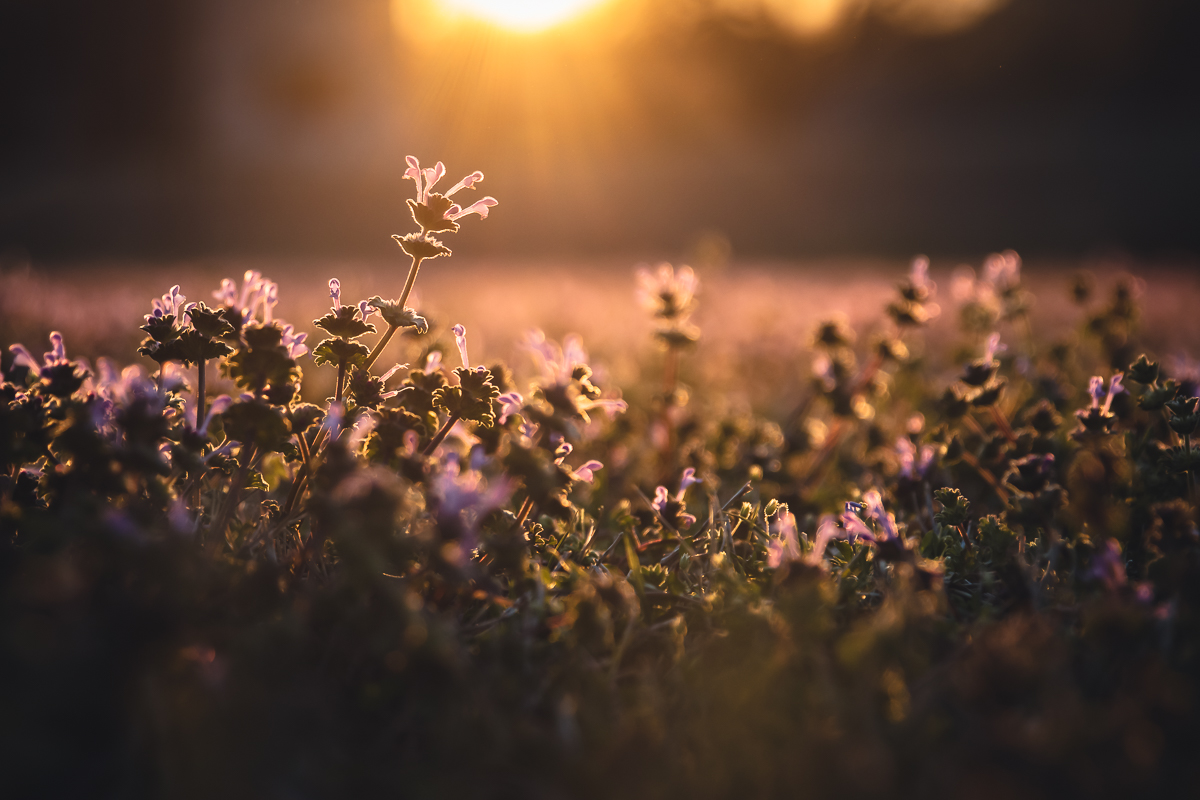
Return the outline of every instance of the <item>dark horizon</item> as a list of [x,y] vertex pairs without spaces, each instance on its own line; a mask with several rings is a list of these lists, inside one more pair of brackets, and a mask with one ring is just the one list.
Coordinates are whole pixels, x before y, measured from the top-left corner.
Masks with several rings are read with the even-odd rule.
[[711,16],[683,24],[649,20],[637,34],[581,53],[548,38],[520,41],[471,25],[426,50],[394,32],[385,0],[260,4],[249,10],[231,2],[120,0],[101,7],[75,0],[28,3],[1,3],[0,93],[10,121],[0,133],[0,252],[29,252],[36,262],[97,258],[184,258],[226,255],[392,257],[391,235],[411,228],[402,204],[413,186],[401,179],[406,154],[447,162],[451,180],[476,168],[488,174],[483,190],[501,200],[491,220],[455,239],[458,254],[479,257],[601,256],[684,252],[698,240],[727,238],[738,257],[790,258],[846,254],[979,253],[1012,247],[1030,257],[1114,252],[1154,258],[1194,258],[1200,249],[1193,194],[1200,175],[1200,61],[1189,41],[1200,22],[1196,5],[1174,0],[1147,3],[1013,0],[968,28],[942,35],[915,34],[868,14],[821,36],[797,38],[766,22]]

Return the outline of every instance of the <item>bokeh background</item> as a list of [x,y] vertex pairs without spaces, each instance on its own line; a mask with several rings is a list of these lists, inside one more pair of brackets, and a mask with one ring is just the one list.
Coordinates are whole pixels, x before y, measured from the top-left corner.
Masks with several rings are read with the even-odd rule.
[[906,257],[919,252],[973,259],[1006,247],[1033,259],[1114,257],[1193,265],[1200,245],[1195,186],[1200,185],[1200,5],[1192,0],[618,0],[598,3],[548,30],[518,30],[425,0],[0,0],[0,253],[39,269],[97,259],[294,258],[397,259],[389,234],[406,232],[404,155],[445,161],[452,178],[478,168],[488,174],[482,189],[502,201],[491,218],[455,238],[456,257],[654,259]]

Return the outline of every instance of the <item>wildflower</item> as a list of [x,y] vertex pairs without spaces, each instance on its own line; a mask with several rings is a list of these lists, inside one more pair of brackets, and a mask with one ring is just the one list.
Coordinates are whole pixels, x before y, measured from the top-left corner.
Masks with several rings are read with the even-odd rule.
[[[408,368],[408,364],[395,364],[379,378],[380,385],[385,385],[388,380],[400,370]],[[385,400],[397,396],[401,391],[397,389],[381,393],[380,397]]]
[[696,518],[685,510],[685,497],[687,489],[702,480],[695,478],[695,468],[688,468],[683,471],[677,493],[672,497],[666,487],[661,485],[656,488],[655,499],[651,502],[652,507],[662,515],[668,521],[680,527],[689,527],[696,523]]
[[928,278],[929,260],[926,256],[919,256],[912,261],[909,283],[913,290],[917,295],[919,300],[929,297],[936,293],[936,284]]
[[527,333],[522,342],[523,347],[531,352],[538,363],[542,384],[539,388],[541,394],[554,408],[588,422],[587,410],[600,409],[611,419],[629,409],[625,400],[600,398],[601,390],[590,381],[593,373],[587,363],[587,355],[579,336],[572,334],[566,336],[561,347],[546,338],[542,331],[536,329]]
[[451,330],[454,335],[456,344],[459,351],[464,369],[470,369],[469,361],[466,342],[466,328],[461,324],[455,324]]
[[593,483],[596,471],[603,469],[603,463],[593,459],[586,462],[574,471],[574,477],[579,480],[589,483]]
[[900,476],[906,480],[915,481],[923,480],[932,466],[936,453],[934,447],[930,445],[924,445],[919,449],[907,435],[897,438],[895,449],[898,458],[900,469]]
[[[900,537],[894,516],[884,510],[880,493],[874,489],[864,493],[863,502],[847,502],[841,520],[851,542],[859,538],[871,543],[878,544],[900,541]],[[871,529],[864,521],[864,517],[876,523],[882,530],[878,533]]]
[[186,297],[180,293],[180,285],[175,285],[170,288],[167,293],[163,295],[161,299],[153,299],[152,304],[152,312],[144,317],[147,323],[165,318],[169,316],[178,319],[184,308]]
[[1021,260],[1018,254],[1011,249],[1002,253],[989,256],[984,263],[984,280],[989,286],[1004,292],[1015,288],[1020,282]]
[[673,320],[686,315],[693,309],[695,296],[699,286],[699,282],[692,268],[686,265],[675,269],[671,264],[663,262],[653,271],[645,267],[640,268],[635,272],[637,283],[636,296],[641,306],[658,317]]
[[702,479],[695,477],[695,468],[688,467],[683,470],[681,477],[679,493],[677,497],[681,500],[688,487],[692,485],[702,483]]
[[694,300],[699,284],[698,280],[690,267],[682,266],[677,270],[667,263],[663,263],[653,272],[646,268],[639,268],[636,274],[638,284],[636,295],[642,306],[662,322],[654,334],[670,348],[693,344],[699,339],[700,331],[687,320],[695,306]]
[[883,533],[882,540],[895,540],[899,538],[899,533],[894,515],[884,509],[880,493],[876,490],[870,490],[863,495],[867,517],[879,525]]
[[1001,342],[999,333],[992,332],[986,339],[982,359],[971,362],[966,366],[964,374],[960,380],[969,386],[976,387],[982,387],[990,381],[1000,367],[1000,363],[995,357],[998,353],[1006,351],[1007,347]]
[[804,561],[812,565],[817,566],[822,564],[824,555],[829,543],[836,538],[841,538],[845,535],[845,531],[837,525],[835,518],[831,515],[824,515],[819,523],[812,549]]
[[1001,343],[1000,337],[999,333],[991,333],[986,341],[983,359],[985,363],[991,363],[995,361],[995,354],[1007,351],[1007,346]]
[[573,445],[566,441],[564,436],[558,432],[550,435],[550,441],[554,448],[555,464],[561,464],[566,457],[573,451]]
[[228,278],[222,279],[220,287],[212,293],[213,298],[224,308],[231,312],[236,312],[231,320],[228,312],[225,317],[236,329],[257,318],[261,309],[263,322],[269,324],[273,318],[273,311],[278,302],[278,285],[263,277],[262,273],[254,270],[246,270],[240,291],[235,283]]
[[[461,189],[474,189],[474,184],[483,180],[484,176],[480,171],[472,172],[442,195],[432,191],[434,185],[444,176],[446,171],[443,163],[439,161],[433,168],[421,169],[417,157],[409,156],[405,159],[409,166],[404,175],[405,179],[413,179],[417,187],[417,200],[409,202],[415,219],[426,231],[435,232],[442,230],[456,231],[458,227],[453,221],[469,214],[477,214],[482,218],[487,218],[489,209],[499,203],[493,197],[485,197],[465,208],[448,200]],[[427,225],[422,222],[422,216],[434,224]],[[453,227],[443,226],[448,221]],[[434,215],[441,213],[440,221]]]
[[307,332],[295,332],[294,326],[287,324],[282,327],[281,345],[287,350],[289,358],[295,359],[299,358],[308,352],[308,348],[304,343],[307,337]]
[[1116,418],[1111,411],[1111,406],[1115,396],[1125,391],[1123,384],[1123,373],[1117,373],[1110,379],[1106,390],[1102,376],[1094,376],[1090,379],[1088,393],[1092,399],[1089,408],[1077,410],[1076,415],[1082,427],[1075,433],[1089,432],[1093,433],[1109,431]]
[[499,203],[492,196],[485,197],[464,208],[450,199],[455,194],[464,189],[473,189],[475,184],[483,180],[483,172],[472,172],[452,187],[444,194],[434,192],[433,187],[445,174],[445,167],[440,161],[432,168],[421,169],[418,159],[409,155],[406,160],[409,166],[403,177],[415,181],[417,191],[415,200],[406,201],[414,220],[422,228],[419,233],[393,237],[414,260],[414,269],[421,260],[450,254],[450,250],[431,235],[440,232],[457,232],[459,228],[457,220],[470,214],[477,214],[482,218],[487,218],[490,209]]
[[433,350],[427,356],[423,371],[427,374],[441,371],[443,358],[441,351]]
[[501,407],[501,413],[498,418],[498,424],[504,424],[507,419],[511,416],[519,416],[524,404],[524,398],[519,392],[512,391],[500,395],[497,400]]
[[11,345],[9,349],[14,357],[14,365],[23,366],[39,377],[47,392],[58,397],[68,397],[81,387],[88,374],[81,370],[78,364],[67,359],[62,333],[55,331],[49,335],[51,349],[43,355],[43,359],[40,365],[23,345],[17,344]]
[[936,285],[928,276],[929,260],[922,255],[913,260],[909,276],[898,285],[899,297],[898,301],[890,303],[886,309],[899,326],[921,326],[940,313],[940,307],[930,301],[936,291]]
[[777,534],[768,542],[768,556],[767,563],[770,568],[776,569],[785,563],[802,561],[794,515],[786,510],[779,514],[776,523],[772,526]]
[[459,539],[467,550],[474,549],[478,541],[478,525],[482,518],[492,511],[503,506],[515,489],[514,483],[506,477],[488,482],[479,471],[471,470],[461,470],[457,458],[451,458],[444,462],[441,469],[431,480],[432,495],[437,499],[436,518],[440,529],[449,538]]

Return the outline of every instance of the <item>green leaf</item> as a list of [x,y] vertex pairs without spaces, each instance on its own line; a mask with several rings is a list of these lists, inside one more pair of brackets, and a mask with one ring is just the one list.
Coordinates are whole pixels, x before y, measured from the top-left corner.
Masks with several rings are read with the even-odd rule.
[[481,366],[471,370],[460,367],[453,372],[459,379],[459,386],[444,386],[434,392],[433,400],[435,405],[463,419],[477,422],[488,428],[495,424],[495,418],[492,401],[499,397],[500,391],[494,384],[489,370]]
[[233,326],[225,317],[225,309],[210,309],[202,301],[187,312],[192,327],[203,336],[213,339],[233,334],[235,330]]
[[970,510],[970,502],[957,490],[949,487],[936,490],[934,495],[938,502],[944,507],[934,515],[935,521],[941,524],[951,526],[960,526],[966,523]]
[[153,340],[162,343],[171,341],[179,335],[180,329],[175,326],[176,317],[172,315],[167,315],[160,317],[151,317],[140,329],[148,333]]
[[325,412],[318,406],[307,403],[301,403],[291,407],[288,411],[292,433],[302,433],[325,417]]
[[427,203],[418,203],[410,198],[407,202],[414,220],[426,233],[455,232],[459,231],[459,225],[455,222],[445,218],[445,214],[453,205],[453,201],[439,193],[429,193]]
[[418,234],[410,234],[406,236],[393,236],[404,251],[413,258],[425,260],[441,256],[451,256],[451,251],[436,239],[426,238]]
[[429,326],[425,318],[417,314],[415,310],[411,308],[401,307],[397,301],[384,300],[379,296],[374,296],[368,300],[368,304],[377,309],[383,318],[390,326],[398,328],[414,327],[418,334],[428,334]]
[[252,400],[234,404],[222,414],[225,433],[230,439],[239,441],[246,446],[255,445],[264,451],[278,452],[283,449],[291,434],[281,411],[261,401]]
[[315,325],[324,329],[333,336],[348,339],[353,339],[366,333],[376,331],[375,326],[359,318],[360,313],[357,306],[343,305],[335,311],[331,311],[321,318],[313,321]]
[[338,338],[332,338],[321,341],[313,351],[314,362],[319,366],[327,364],[340,367],[360,366],[365,362],[370,353],[369,349],[361,344]]
[[281,343],[282,331],[273,324],[259,326],[248,326],[242,330],[245,344],[230,356],[225,367],[240,388],[257,393],[269,386],[280,387],[291,384],[299,378],[299,371],[295,361],[288,355],[288,351]]

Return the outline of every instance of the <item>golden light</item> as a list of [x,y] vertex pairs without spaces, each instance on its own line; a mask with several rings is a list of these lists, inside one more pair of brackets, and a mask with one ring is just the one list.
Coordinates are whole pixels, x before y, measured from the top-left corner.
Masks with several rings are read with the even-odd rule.
[[566,21],[584,10],[599,4],[603,0],[439,0],[446,10],[477,18],[511,30],[528,33],[540,31]]

